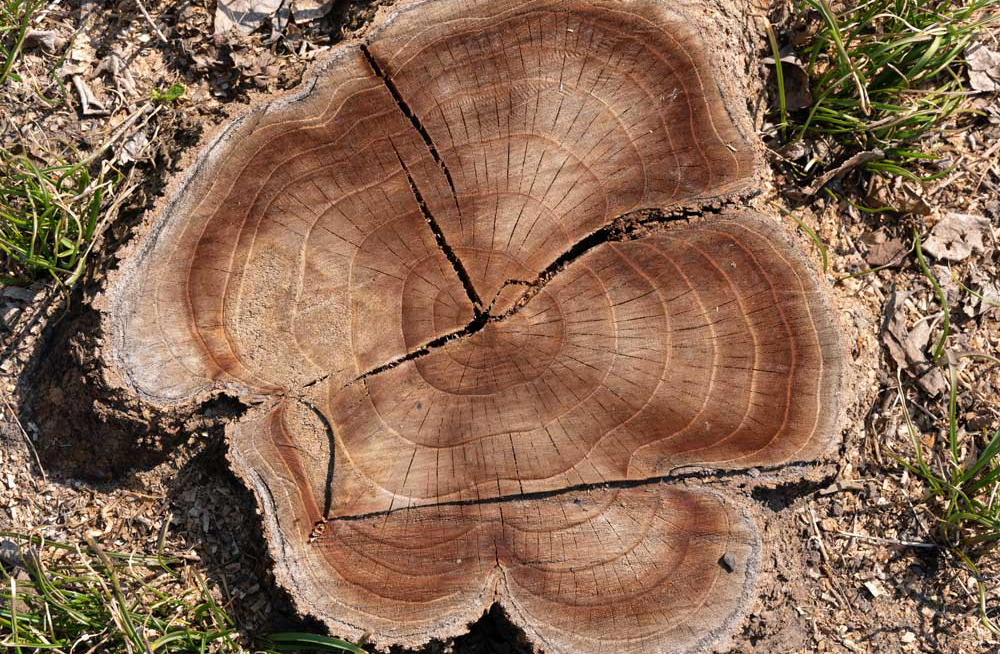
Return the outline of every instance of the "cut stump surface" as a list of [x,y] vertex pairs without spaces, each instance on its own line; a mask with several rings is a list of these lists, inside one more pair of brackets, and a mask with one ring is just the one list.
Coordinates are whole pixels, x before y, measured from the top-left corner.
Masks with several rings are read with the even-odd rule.
[[229,430],[232,464],[260,500],[279,577],[300,605],[343,635],[412,646],[459,633],[495,601],[543,649],[562,652],[682,652],[709,648],[739,620],[753,589],[759,544],[749,512],[714,491],[668,483],[682,469],[736,470],[814,460],[834,441],[842,355],[825,291],[778,226],[748,211],[714,214],[692,221],[649,219],[649,213],[731,198],[754,180],[755,154],[740,128],[743,99],[724,97],[717,67],[709,63],[712,35],[701,34],[683,10],[654,1],[442,0],[410,3],[388,14],[363,42],[341,46],[323,62],[302,91],[260,105],[224,127],[174,185],[143,240],[109,288],[110,365],[128,387],[152,404],[178,406],[224,391],[262,404]]

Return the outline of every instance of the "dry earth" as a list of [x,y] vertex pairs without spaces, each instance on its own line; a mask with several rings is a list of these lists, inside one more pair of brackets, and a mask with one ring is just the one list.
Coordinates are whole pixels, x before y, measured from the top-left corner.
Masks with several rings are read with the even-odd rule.
[[[0,145],[45,158],[52,152],[89,152],[110,140],[117,166],[131,172],[117,220],[104,231],[90,271],[68,298],[44,285],[0,290],[0,526],[73,541],[84,531],[96,532],[105,547],[124,551],[152,549],[167,521],[167,551],[186,557],[211,580],[246,632],[317,627],[295,615],[285,594],[275,586],[252,497],[227,468],[221,427],[246,408],[226,399],[212,401],[194,415],[157,415],[107,387],[100,375],[97,314],[91,307],[120,248],[199,136],[260,93],[294,87],[311,59],[335,43],[364,29],[382,2],[341,2],[328,17],[302,26],[290,25],[273,41],[267,32],[230,40],[212,37],[213,2],[147,2],[167,42],[161,41],[133,3],[100,3],[82,33],[91,45],[70,57],[103,109],[85,111],[72,85],[68,104],[47,105],[38,95],[59,96],[56,71],[62,50],[48,53],[42,40],[30,45],[20,69],[24,80],[0,89]],[[794,204],[788,192],[798,183],[786,174],[785,159],[817,153],[822,144],[808,144],[804,152],[773,154],[773,190],[761,200],[784,208],[787,229],[796,230],[795,218],[814,229],[828,248],[828,279],[893,262],[880,273],[836,282],[835,289],[860,380],[839,451],[826,464],[809,469],[800,483],[757,487],[751,497],[767,545],[758,598],[732,652],[933,652],[1000,651],[1000,641],[980,625],[970,575],[931,546],[932,522],[921,502],[922,485],[894,463],[891,453],[912,454],[896,384],[897,362],[886,342],[924,354],[938,336],[942,316],[932,290],[908,250],[912,225],[938,226],[959,213],[987,218],[981,247],[930,260],[953,308],[949,348],[1000,355],[1000,313],[962,288],[997,297],[1000,223],[1000,99],[983,93],[968,100],[981,113],[959,117],[929,144],[951,172],[926,186],[868,183],[849,173],[836,186],[904,210],[897,214],[875,216],[824,198]],[[998,428],[1000,373],[987,364],[962,360],[958,411],[967,431]],[[920,361],[904,360],[905,398],[928,448],[944,436],[943,400],[932,372],[914,380]],[[433,646],[463,652],[521,652],[524,646],[502,616],[492,611],[458,642]],[[64,45],[81,25],[78,3],[51,3],[33,27],[54,32]],[[150,91],[183,83],[184,97],[174,104],[151,104]],[[1000,614],[1000,582],[995,561],[985,563],[990,576],[988,610]],[[761,99],[754,107],[762,137],[769,134]],[[799,241],[821,268],[820,252],[804,235]]]

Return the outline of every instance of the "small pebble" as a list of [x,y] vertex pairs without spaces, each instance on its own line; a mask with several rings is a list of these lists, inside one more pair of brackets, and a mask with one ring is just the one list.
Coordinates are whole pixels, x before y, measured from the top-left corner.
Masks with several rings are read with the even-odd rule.
[[719,563],[727,572],[731,573],[735,570],[736,566],[736,562],[735,557],[731,554],[727,552],[719,559]]
[[2,540],[0,543],[0,563],[9,568],[21,565],[22,559],[17,544],[10,540]]

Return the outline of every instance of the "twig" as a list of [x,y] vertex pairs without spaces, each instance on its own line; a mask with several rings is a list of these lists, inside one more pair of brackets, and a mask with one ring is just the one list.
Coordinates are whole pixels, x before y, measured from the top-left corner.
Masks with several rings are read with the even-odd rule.
[[75,74],[71,78],[74,88],[76,89],[81,106],[81,113],[85,116],[103,116],[110,115],[111,112],[103,107],[86,84],[81,75]]
[[135,0],[136,4],[143,15],[158,37],[163,43],[168,43],[169,41],[155,23],[143,4],[141,0]]
[[[92,151],[86,158],[80,162],[87,166],[101,156],[132,128],[136,121],[145,114],[152,104],[147,101],[141,105],[118,126],[115,129],[114,133],[97,148]],[[157,106],[150,112],[146,115],[144,121],[135,129],[140,129],[146,125],[150,120],[160,112],[161,106]]]
[[808,506],[809,517],[812,528],[814,532],[816,541],[823,560],[829,566],[829,556],[820,532],[818,526],[814,511],[810,503]]
[[10,413],[18,427],[22,435],[34,458],[39,470],[41,473],[43,481],[47,483],[47,476],[34,445],[19,419],[16,412],[4,396],[3,401],[4,405]]
[[837,530],[833,532],[835,535],[846,538],[865,540],[885,544],[916,548],[929,549],[938,549],[941,547],[937,544],[915,541],[908,541],[872,536]]
[[811,503],[807,505],[811,525],[814,532],[823,563],[822,569],[830,583],[830,587],[837,596],[842,606],[844,606],[853,611],[853,605],[848,599],[831,571],[830,558],[817,523],[816,517]]
[[814,195],[822,188],[835,179],[838,179],[857,167],[867,163],[884,159],[885,155],[884,151],[877,149],[860,152],[854,155],[835,168],[826,172],[818,178],[809,186],[796,193],[804,197],[808,197]]

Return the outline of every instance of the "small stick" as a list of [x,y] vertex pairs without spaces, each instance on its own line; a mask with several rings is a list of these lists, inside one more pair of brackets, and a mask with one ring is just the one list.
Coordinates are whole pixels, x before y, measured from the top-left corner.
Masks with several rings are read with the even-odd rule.
[[990,157],[1000,146],[1000,140],[998,140],[982,155],[982,159],[986,160],[987,164],[979,177],[976,185],[972,193],[977,193],[987,175],[992,168]]
[[143,5],[142,0],[135,0],[136,4],[141,12],[160,40],[164,43],[169,43],[168,40],[153,20],[151,16]]
[[830,559],[817,522],[811,502],[808,507],[810,521],[821,555],[824,564],[822,567],[823,571],[830,583],[830,587],[839,599],[840,603],[853,611],[853,605],[847,598],[841,589],[831,570]]
[[165,546],[168,529],[170,525],[172,517],[168,510],[161,525],[157,541],[156,553],[158,557],[162,557]]
[[810,522],[813,529],[820,553],[824,562],[829,566],[829,557],[818,526],[814,511],[811,504],[808,507]]
[[832,532],[841,537],[846,538],[865,540],[885,544],[916,548],[931,549],[939,549],[938,545],[931,543],[912,541],[907,541],[860,534],[850,532],[838,531]]

